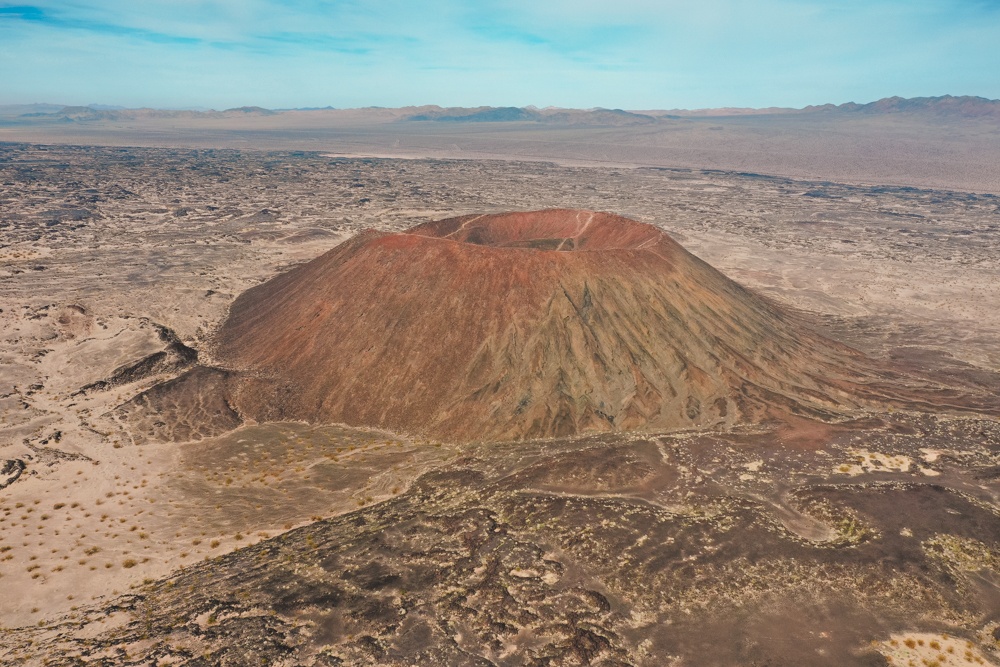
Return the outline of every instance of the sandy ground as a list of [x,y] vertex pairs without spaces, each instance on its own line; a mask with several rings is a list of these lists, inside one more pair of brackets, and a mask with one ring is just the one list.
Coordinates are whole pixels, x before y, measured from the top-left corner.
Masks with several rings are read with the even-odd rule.
[[995,665],[996,663],[989,659],[971,642],[952,637],[945,634],[921,633],[906,633],[893,636],[879,647],[891,665],[903,667],[974,667],[982,665]]
[[728,170],[851,183],[946,188],[966,191],[1000,193],[1000,130],[993,119],[953,119],[916,115],[775,115],[669,119],[646,127],[588,127],[525,123],[468,123],[400,122],[401,111],[389,109],[290,111],[279,115],[236,118],[160,119],[42,123],[13,119],[0,123],[0,141],[103,145],[327,151],[341,156],[381,156],[401,158],[492,159],[550,161],[566,165],[626,167],[646,166]]

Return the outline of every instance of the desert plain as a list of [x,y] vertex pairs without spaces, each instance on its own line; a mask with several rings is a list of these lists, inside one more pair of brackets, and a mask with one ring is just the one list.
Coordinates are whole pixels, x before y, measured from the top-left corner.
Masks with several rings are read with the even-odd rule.
[[[996,173],[998,131],[985,120],[951,143],[937,120],[933,137],[899,124],[876,160],[865,146],[880,130],[831,129],[818,150],[798,135],[803,119],[701,118],[683,141],[742,131],[718,156],[659,147],[634,128],[548,128],[549,149],[532,152],[541,130],[516,124],[415,127],[413,123],[312,133],[298,127],[265,135],[175,127],[160,118],[146,134],[101,124],[0,126],[0,509],[0,659],[4,664],[921,665],[1000,664],[1000,188]],[[872,360],[904,394],[820,414],[787,412],[712,426],[628,429],[501,441],[302,420],[212,420],[210,403],[178,402],[168,420],[120,409],[195,368],[220,366],[219,334],[238,296],[368,230],[391,234],[449,217],[544,209],[607,211],[651,226],[816,334]],[[449,320],[448,308],[427,301],[427,317]],[[606,152],[625,135],[642,150]],[[277,123],[267,114],[240,123]]]

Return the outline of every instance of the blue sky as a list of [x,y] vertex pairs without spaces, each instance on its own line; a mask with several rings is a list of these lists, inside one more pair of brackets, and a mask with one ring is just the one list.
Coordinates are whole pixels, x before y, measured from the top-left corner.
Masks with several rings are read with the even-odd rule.
[[1000,98],[1000,0],[496,0],[38,0],[28,5],[0,2],[0,104],[38,102],[167,107],[225,107],[257,105],[275,108],[314,106],[490,105],[643,108],[691,108],[725,106],[800,106],[830,102],[867,102],[881,97],[963,94]]

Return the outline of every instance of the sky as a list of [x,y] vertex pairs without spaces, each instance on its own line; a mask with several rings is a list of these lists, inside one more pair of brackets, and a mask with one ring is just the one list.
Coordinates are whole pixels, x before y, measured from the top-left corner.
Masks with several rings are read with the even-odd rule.
[[437,105],[448,106],[545,106],[647,109],[789,106],[950,94],[1000,98],[1000,0],[153,0],[38,0],[28,5],[0,2],[0,105],[39,102],[169,108],[227,108],[252,104],[269,108]]

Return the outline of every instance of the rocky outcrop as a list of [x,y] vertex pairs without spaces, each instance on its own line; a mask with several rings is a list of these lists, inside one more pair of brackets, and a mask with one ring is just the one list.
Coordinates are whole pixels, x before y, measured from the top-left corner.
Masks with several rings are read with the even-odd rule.
[[26,468],[24,461],[19,459],[7,459],[0,468],[0,491],[17,481]]
[[166,345],[164,349],[146,356],[136,361],[125,364],[115,369],[108,377],[86,385],[80,389],[79,393],[107,390],[122,385],[138,381],[162,374],[180,371],[190,367],[198,361],[198,351],[183,343],[174,331],[162,325],[151,323],[160,338]]

